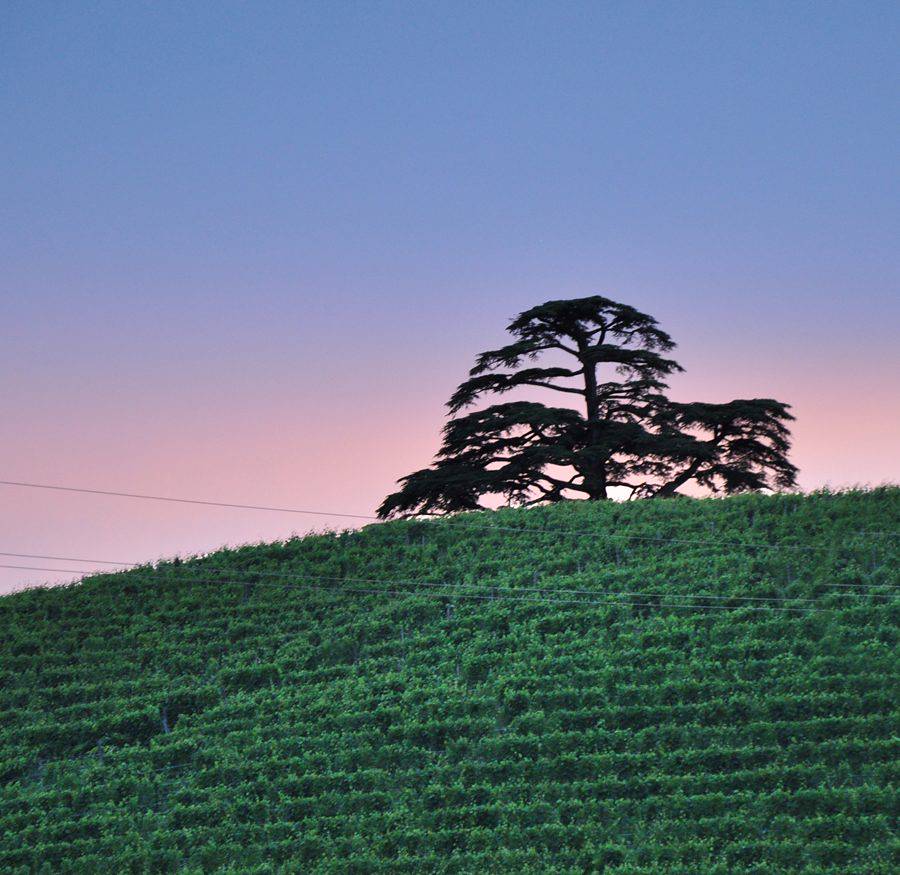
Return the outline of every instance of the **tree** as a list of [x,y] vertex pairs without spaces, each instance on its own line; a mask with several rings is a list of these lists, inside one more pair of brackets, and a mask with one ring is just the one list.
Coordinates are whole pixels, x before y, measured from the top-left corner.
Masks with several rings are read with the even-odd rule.
[[[482,496],[502,496],[511,504],[527,505],[579,497],[594,500],[608,499],[611,487],[625,487],[633,498],[670,497],[691,480],[718,494],[794,486],[797,470],[787,459],[791,438],[785,423],[793,419],[786,404],[770,399],[741,399],[722,404],[672,402],[666,395],[668,376],[683,369],[669,354],[676,345],[650,315],[598,295],[579,299],[550,301],[522,313],[507,326],[514,342],[479,355],[467,379],[456,389],[447,406],[452,417],[443,430],[443,443],[432,466],[400,479],[400,490],[386,497],[378,511],[380,517],[433,514],[479,509]],[[570,397],[581,409],[519,399],[460,414],[486,396],[536,388]]]

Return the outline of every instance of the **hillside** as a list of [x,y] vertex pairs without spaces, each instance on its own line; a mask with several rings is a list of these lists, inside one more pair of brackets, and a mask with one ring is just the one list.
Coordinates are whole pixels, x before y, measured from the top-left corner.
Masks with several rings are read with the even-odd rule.
[[221,552],[199,559],[89,578],[79,585],[0,598],[0,870],[7,872],[595,872],[894,872],[900,865],[896,828],[898,765],[898,534],[900,488],[864,492],[614,504],[581,502],[423,522],[398,522]]

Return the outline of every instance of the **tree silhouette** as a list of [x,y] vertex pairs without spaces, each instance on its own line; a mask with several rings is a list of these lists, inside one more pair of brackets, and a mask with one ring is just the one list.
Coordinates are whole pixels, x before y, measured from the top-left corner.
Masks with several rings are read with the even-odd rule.
[[479,509],[484,495],[502,496],[511,504],[527,505],[579,497],[596,500],[608,498],[611,487],[625,487],[632,498],[669,497],[691,480],[718,494],[794,486],[797,469],[788,461],[790,406],[772,399],[741,399],[722,404],[672,402],[666,395],[666,378],[683,368],[667,355],[676,345],[650,315],[598,295],[579,299],[550,301],[521,313],[507,328],[515,340],[501,349],[485,351],[447,404],[453,416],[489,395],[501,395],[516,389],[540,388],[577,399],[581,409],[524,401],[500,403],[452,418],[443,429],[443,443],[432,466],[400,479],[401,489],[385,498],[377,513],[381,518]]

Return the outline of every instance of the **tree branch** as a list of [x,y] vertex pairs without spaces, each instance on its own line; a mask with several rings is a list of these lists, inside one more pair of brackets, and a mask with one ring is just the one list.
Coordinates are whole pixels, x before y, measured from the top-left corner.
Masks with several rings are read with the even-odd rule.
[[553,384],[536,381],[524,380],[515,385],[528,385],[551,389],[557,391],[581,395],[584,394],[583,390],[571,387],[558,386]]

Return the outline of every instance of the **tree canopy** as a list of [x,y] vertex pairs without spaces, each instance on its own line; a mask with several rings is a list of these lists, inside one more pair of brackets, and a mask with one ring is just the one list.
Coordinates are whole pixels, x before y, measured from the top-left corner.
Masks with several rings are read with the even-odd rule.
[[[599,295],[575,299],[549,301],[519,314],[506,328],[514,339],[508,345],[479,354],[469,376],[447,402],[451,418],[443,429],[443,442],[432,465],[398,480],[401,488],[385,498],[377,513],[382,518],[479,509],[485,496],[502,496],[509,504],[526,505],[576,498],[607,499],[613,487],[623,487],[631,498],[671,497],[692,480],[716,494],[795,486],[797,469],[790,463],[789,405],[769,398],[738,399],[724,403],[674,402],[666,396],[667,377],[684,369],[668,355],[676,345],[652,316]],[[464,413],[487,397],[536,388],[547,390],[579,406],[551,406],[531,400],[505,401]]]

